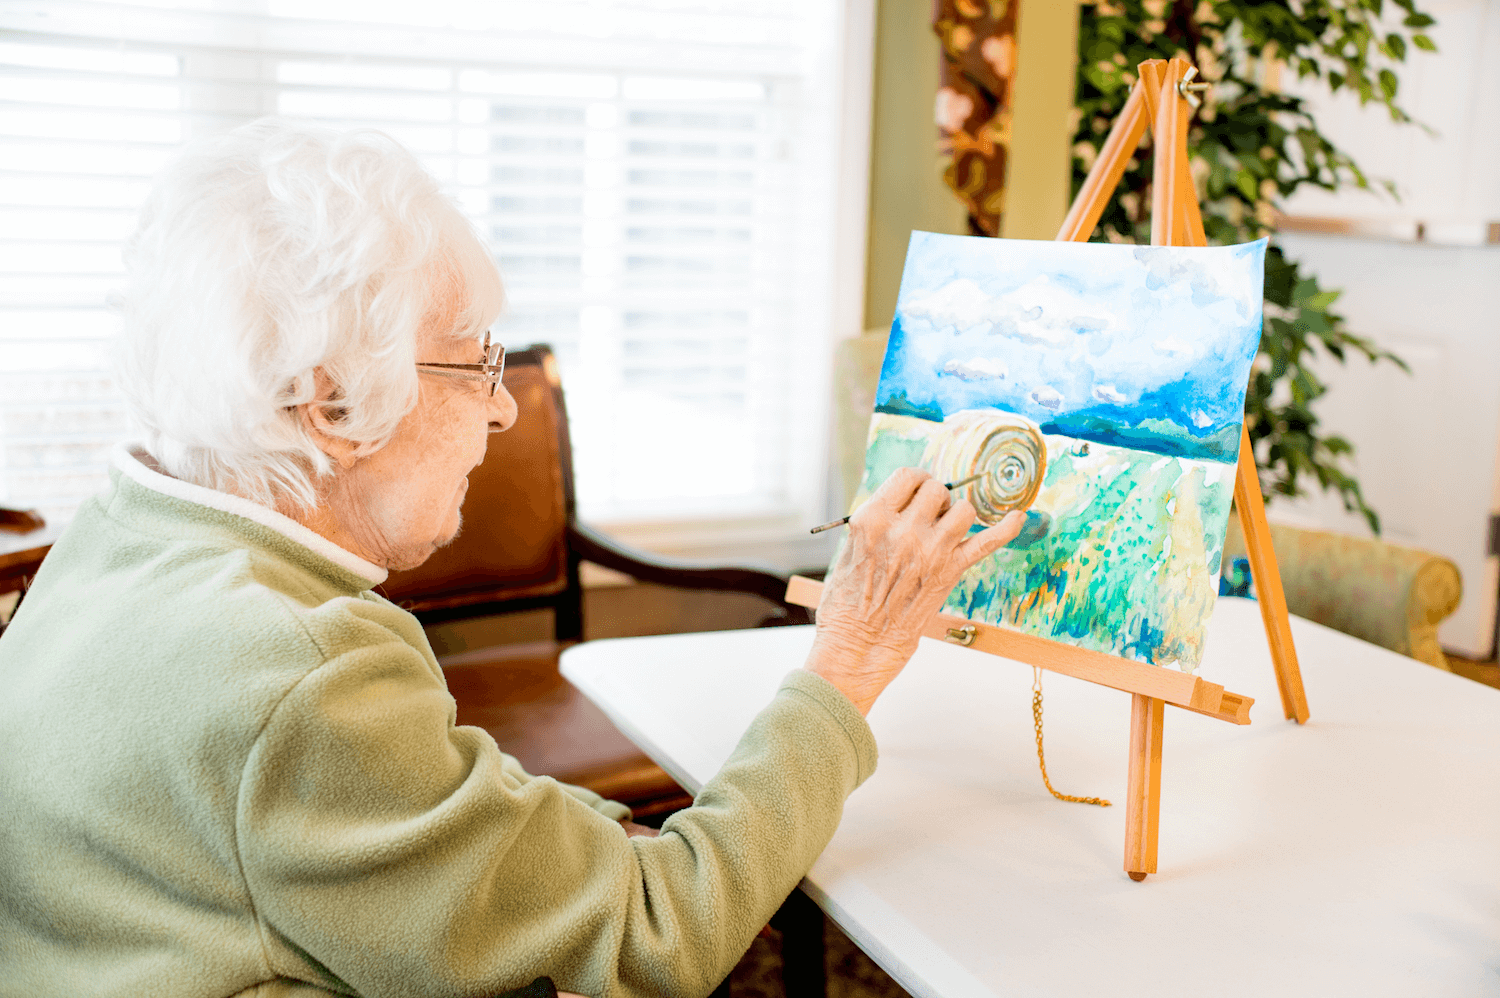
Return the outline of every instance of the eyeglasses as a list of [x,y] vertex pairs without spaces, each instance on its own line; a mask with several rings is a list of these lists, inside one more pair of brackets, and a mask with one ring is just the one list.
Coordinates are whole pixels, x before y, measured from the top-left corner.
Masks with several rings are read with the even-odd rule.
[[489,396],[495,396],[501,383],[504,367],[505,350],[503,345],[497,342],[492,343],[490,334],[487,330],[483,344],[483,355],[479,364],[436,364],[420,363],[415,365],[418,370],[442,376],[489,382]]

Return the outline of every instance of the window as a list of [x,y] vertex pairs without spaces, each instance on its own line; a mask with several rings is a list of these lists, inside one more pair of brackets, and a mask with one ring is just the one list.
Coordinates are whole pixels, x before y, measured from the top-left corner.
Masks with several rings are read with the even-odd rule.
[[380,127],[408,145],[448,187],[494,248],[510,301],[499,330],[508,347],[546,341],[557,351],[570,407],[581,514],[609,522],[724,519],[795,526],[823,516],[829,355],[834,338],[856,332],[862,291],[850,258],[862,256],[867,92],[858,94],[851,128],[844,79],[868,73],[868,22],[868,3],[689,0],[374,3],[367,0],[159,1],[150,6],[98,2],[10,3],[0,15],[0,148],[0,498],[62,519],[103,482],[108,450],[125,434],[124,411],[108,377],[109,295],[124,274],[118,252],[155,169],[183,142],[271,113],[341,127]]

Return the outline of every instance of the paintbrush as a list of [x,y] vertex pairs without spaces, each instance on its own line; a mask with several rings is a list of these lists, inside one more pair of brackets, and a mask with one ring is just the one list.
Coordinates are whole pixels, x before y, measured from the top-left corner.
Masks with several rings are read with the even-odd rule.
[[[815,534],[848,524],[852,517],[846,516],[840,519],[811,528],[810,533]],[[955,489],[971,483],[986,476],[987,472],[981,472],[967,478],[947,484],[943,487],[949,490]]]

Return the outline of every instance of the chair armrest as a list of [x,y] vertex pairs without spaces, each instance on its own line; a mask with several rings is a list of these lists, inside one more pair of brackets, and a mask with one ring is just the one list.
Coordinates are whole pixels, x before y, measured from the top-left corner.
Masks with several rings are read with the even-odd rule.
[[758,596],[784,610],[789,618],[785,623],[811,623],[811,613],[807,609],[786,603],[785,597],[789,576],[768,566],[746,565],[716,565],[672,559],[628,547],[589,527],[575,522],[569,526],[569,549],[581,559],[631,576],[637,580],[684,589],[747,593]]
[[34,510],[24,510],[0,505],[0,531],[17,534],[22,534],[42,529],[47,525],[44,518]]
[[[1436,637],[1437,625],[1457,608],[1463,591],[1459,570],[1451,560],[1430,552],[1374,540],[1272,524],[1271,533],[1290,612],[1446,670],[1450,669]],[[1231,519],[1224,550],[1226,560],[1244,555],[1244,540],[1236,517]]]

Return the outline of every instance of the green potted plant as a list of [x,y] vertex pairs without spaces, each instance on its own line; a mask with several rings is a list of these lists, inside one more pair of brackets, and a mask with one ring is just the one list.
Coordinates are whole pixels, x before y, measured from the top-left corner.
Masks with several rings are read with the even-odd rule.
[[[1194,63],[1211,86],[1194,117],[1187,142],[1209,242],[1240,242],[1274,234],[1277,204],[1305,184],[1330,190],[1371,187],[1370,177],[1320,131],[1302,99],[1280,92],[1274,81],[1281,69],[1324,82],[1331,91],[1352,90],[1362,103],[1381,103],[1396,122],[1412,122],[1397,102],[1399,83],[1395,70],[1412,48],[1435,52],[1433,41],[1421,31],[1435,22],[1411,0],[1102,0],[1082,6],[1077,77],[1074,189],[1076,193],[1134,83],[1139,62],[1181,56]],[[1273,242],[1267,256],[1265,325],[1247,399],[1246,419],[1267,499],[1302,494],[1301,481],[1310,474],[1324,490],[1336,490],[1347,509],[1360,512],[1378,535],[1380,521],[1346,466],[1353,449],[1347,440],[1322,430],[1313,404],[1328,388],[1309,366],[1320,351],[1344,362],[1351,352],[1406,367],[1399,357],[1350,332],[1333,308],[1340,291],[1326,290]],[[1152,157],[1146,153],[1133,158],[1093,237],[1097,240],[1149,242]]]

